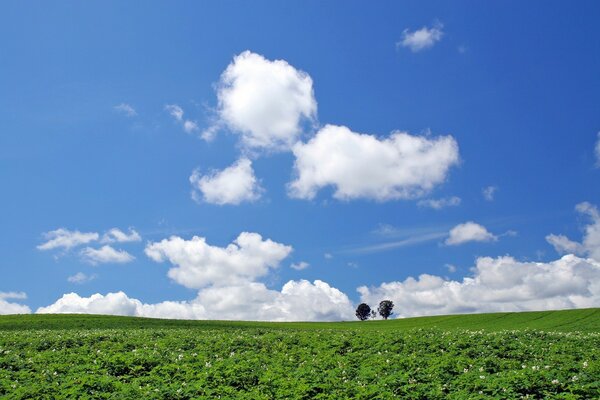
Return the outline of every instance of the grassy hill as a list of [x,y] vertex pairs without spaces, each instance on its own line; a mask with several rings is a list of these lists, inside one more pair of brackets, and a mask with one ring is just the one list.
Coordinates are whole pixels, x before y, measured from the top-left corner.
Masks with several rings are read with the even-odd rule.
[[200,321],[159,319],[117,316],[70,314],[44,315],[18,315],[0,316],[0,330],[45,329],[140,329],[159,328],[230,329],[249,328],[297,329],[305,330],[312,329],[370,330],[403,330],[419,328],[436,328],[445,330],[462,329],[477,330],[484,329],[489,331],[535,329],[539,330],[567,332],[573,331],[586,332],[600,332],[600,308],[531,312],[454,315],[397,319],[385,321],[380,320],[364,322],[355,321],[345,322],[259,322],[237,321]]
[[15,399],[184,399],[425,399],[429,400],[498,398],[505,399],[593,399],[600,393],[600,308],[581,310],[441,316],[365,322],[287,323],[171,320],[93,315],[30,315],[0,316],[0,398]]

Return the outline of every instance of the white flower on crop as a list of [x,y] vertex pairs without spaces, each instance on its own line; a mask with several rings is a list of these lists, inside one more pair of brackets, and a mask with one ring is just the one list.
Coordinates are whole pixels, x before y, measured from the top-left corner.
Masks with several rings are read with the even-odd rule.
[[464,368],[463,372],[466,373],[468,373],[469,369],[468,368]]
[[588,367],[588,363],[586,360],[583,364],[583,367],[586,368]]
[[559,380],[558,379],[554,379],[550,382],[553,384],[559,384]]
[[479,379],[485,379],[485,376],[483,375],[478,376],[481,378]]
[[574,382],[578,380],[578,375],[577,377],[576,375],[572,377],[572,381]]

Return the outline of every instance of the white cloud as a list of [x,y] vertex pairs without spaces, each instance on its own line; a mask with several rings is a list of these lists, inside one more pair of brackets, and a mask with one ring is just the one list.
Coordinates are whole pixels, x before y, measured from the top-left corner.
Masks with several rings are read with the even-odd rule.
[[96,274],[88,275],[82,272],[77,272],[77,273],[73,275],[68,277],[67,280],[68,282],[77,284],[81,284],[94,280],[97,276]]
[[181,122],[183,121],[183,117],[184,113],[183,109],[179,106],[175,104],[170,104],[172,105],[167,105],[166,104],[165,109],[176,121]]
[[27,306],[12,302],[7,301],[8,299],[23,300],[27,298],[27,295],[23,292],[0,292],[0,315],[19,314],[27,314],[31,312],[30,308]]
[[317,280],[312,283],[305,280],[287,282],[280,291],[270,290],[262,283],[248,282],[230,286],[205,288],[199,292],[197,298],[191,301],[167,301],[155,304],[145,304],[136,299],[130,298],[123,292],[110,293],[106,295],[96,294],[86,298],[73,293],[66,294],[50,306],[38,308],[37,313],[81,313],[123,315],[164,318],[195,319],[247,320],[296,321],[345,320],[353,319],[353,305],[345,294],[324,282]]
[[179,123],[182,125],[183,130],[187,133],[193,133],[199,130],[197,123],[193,121],[182,118],[184,117],[184,112],[182,108],[178,105],[175,104],[165,105],[165,110]]
[[138,232],[133,229],[134,228],[129,228],[129,233],[126,233],[121,230],[117,228],[113,228],[103,234],[101,242],[106,243],[112,243],[117,242],[121,243],[126,242],[136,242],[141,241],[141,237]]
[[442,38],[443,34],[442,27],[444,26],[440,23],[436,23],[431,28],[425,27],[415,31],[411,32],[407,29],[403,31],[402,40],[396,43],[396,47],[407,47],[413,52],[418,52],[431,47]]
[[231,285],[249,281],[268,273],[270,268],[276,268],[292,251],[292,247],[275,242],[269,239],[265,240],[257,233],[242,232],[233,242],[226,247],[212,246],[206,243],[206,238],[195,236],[190,240],[185,240],[177,236],[173,236],[160,242],[150,243],[146,246],[145,252],[148,257],[157,262],[169,261],[175,266],[168,271],[168,276],[175,281],[189,288],[201,288],[208,285]]
[[329,260],[332,259],[333,259],[333,255],[330,253],[324,253],[324,258]]
[[[437,232],[433,231],[413,235],[399,240],[391,241],[364,246],[355,246],[347,251],[351,253],[372,253],[390,250],[397,248],[412,246],[442,238],[448,235],[446,232]],[[390,236],[394,236],[394,234],[390,234]]]
[[314,121],[317,109],[317,105],[313,92],[313,82],[309,75],[293,67],[284,60],[269,61],[260,55],[246,51],[234,57],[233,61],[222,74],[217,88],[219,124],[224,124],[232,131],[240,134],[242,143],[248,149],[286,150],[295,143],[302,131],[303,120]]
[[437,210],[439,210],[446,207],[450,207],[457,206],[461,204],[461,199],[456,196],[444,198],[436,199],[425,199],[421,200],[416,204],[420,207],[428,207]]
[[291,268],[299,271],[307,268],[311,265],[309,263],[303,261],[296,263],[292,263],[290,266]]
[[62,248],[68,250],[76,246],[89,243],[98,240],[99,236],[98,233],[93,232],[83,233],[79,231],[70,231],[64,228],[60,228],[55,230],[44,233],[43,236],[47,241],[37,246],[37,249],[42,250],[50,250],[58,248]]
[[132,117],[136,116],[137,114],[136,110],[130,105],[126,103],[122,103],[113,107],[116,111],[121,113],[125,115],[125,116]]
[[493,201],[495,196],[495,192],[499,189],[498,188],[497,186],[489,186],[482,189],[482,194],[485,200],[489,201]]
[[415,136],[402,132],[394,132],[387,138],[381,140],[371,135],[355,133],[343,126],[326,125],[306,144],[298,143],[292,148],[296,158],[295,165],[296,180],[288,184],[288,191],[291,197],[306,199],[314,198],[319,189],[328,186],[335,186],[334,198],[346,200],[364,198],[382,201],[421,196],[446,179],[450,167],[459,162],[458,146],[453,137],[447,136],[429,139],[423,136]]
[[214,204],[223,205],[227,204],[236,205],[246,201],[251,202],[258,200],[261,196],[263,190],[254,174],[251,161],[246,158],[242,158],[231,166],[220,171],[214,171],[206,175],[201,175],[199,171],[195,170],[189,178],[193,188],[192,197],[196,200]]
[[471,221],[464,223],[456,226],[449,231],[449,236],[444,243],[448,245],[457,245],[472,241],[485,242],[497,240],[497,236],[492,234],[483,226]]
[[132,261],[136,258],[124,250],[117,250],[107,244],[98,249],[87,247],[81,251],[80,255],[83,260],[93,265],[107,263],[127,263]]
[[600,262],[600,214],[597,208],[588,202],[583,202],[576,205],[577,212],[586,216],[591,220],[590,224],[585,225],[583,239],[581,243],[576,242],[569,239],[563,235],[557,235],[551,234],[546,236],[546,240],[552,245],[559,254],[571,253],[590,257]]
[[590,259],[582,259],[570,254],[558,260],[548,263],[520,262],[509,256],[494,258],[486,257],[478,258],[471,277],[466,277],[461,281],[448,280],[440,277],[426,274],[421,275],[416,279],[411,277],[401,282],[388,282],[376,287],[358,287],[362,302],[376,304],[382,299],[390,299],[395,303],[398,315],[404,317],[426,315],[435,315],[480,312],[493,312],[543,310],[595,307],[600,306],[600,263]]
[[597,136],[597,140],[595,145],[595,149],[596,167],[600,168],[600,132],[598,132]]

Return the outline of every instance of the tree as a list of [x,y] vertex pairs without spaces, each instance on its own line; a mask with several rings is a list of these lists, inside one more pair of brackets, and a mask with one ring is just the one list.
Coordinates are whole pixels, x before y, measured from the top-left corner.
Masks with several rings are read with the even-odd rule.
[[377,315],[377,311],[373,309],[371,311],[370,317],[371,319],[375,319]]
[[387,320],[389,316],[393,314],[392,310],[394,306],[393,302],[390,300],[384,300],[379,303],[378,310],[379,314],[386,320]]
[[359,320],[363,321],[369,318],[371,311],[371,309],[369,305],[365,303],[361,303],[357,308],[355,314]]

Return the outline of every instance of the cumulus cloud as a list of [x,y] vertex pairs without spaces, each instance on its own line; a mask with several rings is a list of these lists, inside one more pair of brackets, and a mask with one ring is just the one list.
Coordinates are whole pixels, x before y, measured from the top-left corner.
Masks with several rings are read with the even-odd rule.
[[250,149],[287,150],[297,140],[302,131],[302,122],[315,120],[317,105],[313,91],[313,82],[309,75],[293,67],[284,60],[268,60],[262,56],[248,51],[238,54],[221,75],[217,88],[219,124],[227,126],[231,131],[240,134],[243,146]]
[[292,263],[290,266],[291,268],[299,271],[307,268],[311,265],[309,263],[303,261],[296,263]]
[[589,224],[585,226],[584,231],[583,239],[581,243],[573,241],[563,235],[559,235],[551,234],[546,236],[546,240],[552,245],[559,254],[572,253],[578,255],[590,257],[600,262],[600,214],[597,208],[589,202],[583,202],[576,205],[576,211],[585,216],[590,220]]
[[87,247],[80,252],[80,255],[83,260],[93,265],[108,263],[127,263],[132,261],[136,258],[124,250],[118,250],[109,245],[105,245],[98,249]]
[[431,208],[437,210],[444,209],[442,208],[457,206],[461,204],[461,199],[455,195],[451,197],[436,199],[425,199],[421,200],[416,204],[420,207],[426,207]]
[[496,186],[489,186],[482,189],[482,194],[485,200],[489,201],[493,201],[495,197],[495,194],[498,189],[498,187]]
[[113,107],[118,112],[124,114],[125,116],[132,117],[136,116],[137,114],[136,110],[130,105],[126,103],[122,103]]
[[267,274],[270,269],[278,267],[281,261],[287,257],[292,251],[292,247],[268,239],[264,240],[259,233],[242,232],[233,242],[226,247],[210,246],[203,237],[194,236],[191,240],[186,240],[180,237],[174,236],[159,242],[149,243],[146,247],[145,252],[148,257],[157,262],[168,261],[175,266],[169,270],[168,276],[178,283],[190,288],[200,288],[210,285],[224,286],[249,281]]
[[376,287],[358,287],[362,302],[376,304],[382,299],[391,299],[396,305],[398,315],[402,317],[480,312],[501,312],[596,307],[600,306],[600,263],[590,259],[583,259],[573,255],[569,255],[549,263],[521,262],[509,256],[494,258],[486,257],[478,258],[471,277],[465,277],[461,282],[427,274],[420,275],[417,279],[410,277],[403,281],[388,282]]
[[320,188],[333,185],[335,198],[345,200],[364,198],[381,201],[410,198],[421,196],[446,179],[450,167],[459,163],[458,145],[452,136],[445,136],[431,139],[423,136],[415,136],[402,132],[394,132],[387,138],[381,140],[371,135],[356,133],[343,126],[326,125],[306,144],[298,143],[292,148],[296,158],[294,167],[296,179],[288,184],[289,195],[296,198],[313,199]]
[[28,306],[12,302],[6,301],[10,299],[15,300],[23,300],[27,298],[27,295],[23,292],[0,292],[0,315],[19,314],[27,314],[31,312],[30,308]]
[[96,274],[88,275],[82,272],[77,272],[77,273],[73,275],[68,277],[67,280],[68,282],[76,284],[81,284],[94,280],[97,276]]
[[418,52],[424,50],[433,46],[436,42],[440,41],[443,35],[443,25],[440,23],[436,23],[431,28],[423,27],[421,29],[411,32],[407,28],[403,32],[402,39],[396,43],[396,47],[404,47],[408,48],[413,52]]
[[345,320],[353,318],[353,305],[345,294],[322,281],[317,280],[313,282],[301,280],[287,282],[280,291],[268,289],[263,283],[248,282],[230,286],[205,288],[199,292],[197,298],[191,301],[169,301],[153,304],[145,304],[121,292],[104,294],[95,294],[89,297],[82,297],[74,293],[66,294],[50,306],[38,308],[37,313],[81,313],[123,315],[164,318],[196,319],[298,321]]
[[117,228],[113,228],[104,233],[101,241],[104,243],[112,243],[117,242],[121,243],[126,242],[137,242],[141,241],[141,237],[138,232],[133,229],[134,228],[129,228],[129,232],[127,233]]
[[100,234],[93,232],[83,233],[77,230],[72,231],[62,228],[60,228],[55,230],[44,233],[43,236],[47,241],[37,246],[37,249],[42,250],[50,250],[60,248],[68,250],[76,246],[89,243],[98,240]]
[[184,119],[184,111],[179,105],[175,104],[170,104],[165,106],[165,110],[182,126],[183,130],[187,133],[193,133],[199,130],[197,123],[194,121]]
[[251,161],[246,158],[242,158],[231,166],[220,171],[214,171],[203,176],[197,169],[193,172],[189,179],[193,189],[192,196],[195,200],[220,205],[230,204],[231,205],[237,205],[243,202],[252,202],[259,199],[263,190],[254,174]]
[[448,245],[457,245],[472,241],[485,242],[497,240],[497,236],[492,234],[483,226],[471,221],[464,223],[456,226],[449,231],[449,236],[444,243]]

